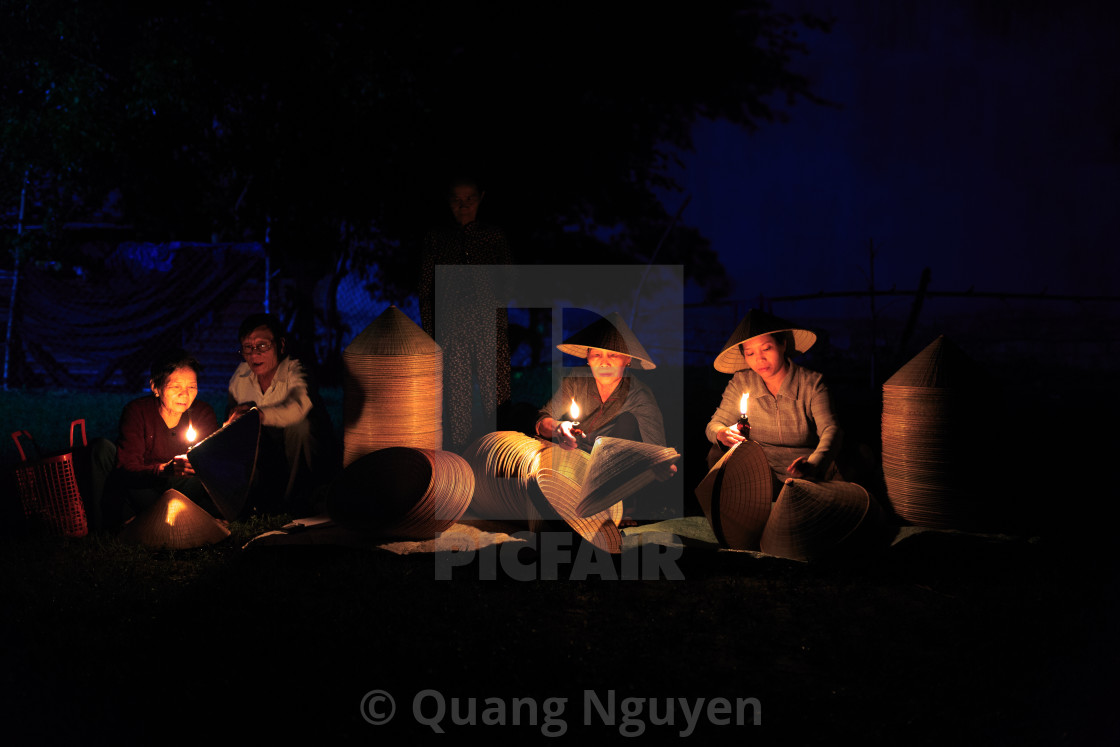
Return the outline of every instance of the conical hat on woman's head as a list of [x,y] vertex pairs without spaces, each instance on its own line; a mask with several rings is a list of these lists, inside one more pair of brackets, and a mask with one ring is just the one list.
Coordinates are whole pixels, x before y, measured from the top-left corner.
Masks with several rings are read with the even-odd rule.
[[650,370],[656,367],[649,354],[623,319],[616,311],[569,336],[562,344],[556,346],[561,352],[586,359],[589,348],[597,348],[630,356],[636,366],[645,370]]
[[715,360],[714,367],[719,371],[725,373],[733,373],[747,368],[743,355],[738,346],[755,337],[765,334],[772,334],[780,332],[789,332],[793,334],[794,350],[786,350],[787,355],[804,353],[814,344],[817,338],[816,334],[809,330],[800,328],[785,320],[758,309],[754,309],[747,313],[726,342],[722,351]]

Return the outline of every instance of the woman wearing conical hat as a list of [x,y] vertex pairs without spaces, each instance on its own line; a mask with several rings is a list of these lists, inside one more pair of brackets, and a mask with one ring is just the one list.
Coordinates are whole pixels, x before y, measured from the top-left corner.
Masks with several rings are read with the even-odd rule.
[[[588,369],[565,376],[560,389],[540,411],[536,425],[537,434],[566,448],[590,447],[596,437],[603,436],[633,440],[664,446],[665,438],[662,414],[650,388],[629,374],[632,368],[653,369],[655,364],[620,315],[616,311],[572,335],[557,347],[563,352],[586,359]],[[572,412],[573,401],[578,408],[578,413]]]
[[729,448],[744,440],[737,427],[743,395],[747,394],[746,406],[751,440],[759,443],[766,454],[775,481],[775,496],[787,477],[823,480],[837,479],[835,456],[839,451],[842,435],[833,412],[828,390],[821,374],[799,366],[790,357],[805,352],[816,340],[816,334],[760,310],[751,310],[738,326],[713,364],[718,371],[734,374],[726,388],[720,405],[706,428],[706,436],[714,446],[709,455],[709,468]]
[[[666,446],[662,413],[651,390],[629,372],[634,368],[652,370],[656,365],[618,312],[614,312],[569,337],[558,347],[561,351],[587,360],[588,371],[577,371],[563,379],[560,389],[540,411],[535,428],[538,435],[567,449],[582,448],[589,451],[597,437],[618,438]],[[633,505],[624,504],[624,515],[619,527],[635,526],[637,522],[629,515]],[[677,472],[674,464],[656,476],[660,479],[667,479]],[[578,415],[572,412],[573,402],[578,409]]]

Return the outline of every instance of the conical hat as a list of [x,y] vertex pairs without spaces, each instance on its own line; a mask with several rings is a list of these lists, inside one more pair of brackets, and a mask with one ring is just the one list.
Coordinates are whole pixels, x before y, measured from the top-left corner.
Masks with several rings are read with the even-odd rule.
[[742,354],[738,349],[739,345],[755,337],[765,334],[787,331],[793,334],[795,351],[785,351],[789,355],[804,353],[815,343],[817,336],[812,331],[795,327],[792,323],[757,309],[752,309],[741,321],[725,344],[724,348],[714,363],[715,370],[725,373],[733,373],[747,368]]
[[638,367],[645,370],[650,370],[656,367],[648,353],[623,319],[616,311],[569,336],[562,344],[556,346],[561,352],[586,359],[589,348],[596,348],[619,353],[630,356]]
[[155,504],[136,517],[123,528],[120,535],[122,540],[154,547],[164,547],[172,549],[187,549],[215,543],[230,535],[230,531],[204,510],[179,491],[171,489],[165,492]]
[[189,461],[212,499],[227,520],[236,520],[243,511],[255,474],[261,426],[259,410],[254,407],[236,420],[218,430],[193,446],[188,451]]
[[429,539],[450,528],[465,512],[470,503],[474,488],[474,475],[465,459],[452,452],[404,447],[387,447],[367,454],[347,465],[331,485],[326,510],[333,521],[349,528],[382,536],[412,539]]
[[659,467],[666,468],[680,460],[680,455],[675,449],[621,438],[600,437],[595,440],[591,453],[587,474],[582,484],[582,496],[577,507],[577,514],[582,517],[596,514],[625,499],[656,479],[654,469]]
[[581,450],[564,450],[554,444],[540,453],[541,465],[536,471],[528,490],[529,526],[534,531],[541,531],[548,522],[562,522],[571,530],[601,549],[613,554],[621,553],[622,539],[618,524],[622,512],[613,508],[597,512],[589,516],[582,515],[578,510],[582,481],[585,477],[590,457]]
[[831,553],[856,532],[865,521],[873,523],[880,519],[878,504],[874,502],[864,488],[854,483],[838,481],[816,482],[788,477],[773,507],[761,539],[761,550],[768,554],[800,561],[811,561]]
[[389,356],[434,354],[442,352],[440,346],[421,328],[394,305],[389,307],[364,329],[344,350],[344,354],[353,355],[382,355]]
[[966,386],[974,382],[976,364],[955,344],[942,334],[929,345],[902,367],[884,383],[884,386],[897,386],[946,389]]
[[759,550],[762,533],[771,511],[773,495],[771,470],[762,447],[757,442],[745,441],[734,446],[716,462],[695,490],[695,494],[721,545],[738,550]]

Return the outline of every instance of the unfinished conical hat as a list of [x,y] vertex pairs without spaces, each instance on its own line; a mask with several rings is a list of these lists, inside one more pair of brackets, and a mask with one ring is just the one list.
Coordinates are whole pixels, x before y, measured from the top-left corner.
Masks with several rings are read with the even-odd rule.
[[188,449],[189,461],[211,498],[227,520],[235,520],[240,516],[245,506],[256,468],[261,426],[259,410],[254,407],[236,420],[223,427]]
[[434,354],[441,352],[440,346],[420,327],[393,304],[383,312],[346,346],[344,353],[354,355],[382,355],[389,356]]
[[528,486],[541,462],[539,454],[552,444],[516,431],[498,431],[483,435],[463,451],[462,455],[472,469],[475,480],[475,488],[470,507],[472,517],[520,522],[527,519]]
[[759,550],[762,534],[771,510],[773,495],[771,470],[762,447],[756,442],[744,441],[729,449],[711,469],[695,490],[695,494],[720,544],[735,550]]
[[[604,510],[589,516],[581,515],[578,509],[581,494],[580,471],[580,454],[587,455],[580,450],[565,451],[556,446],[542,454],[544,464],[555,464],[558,469],[548,466],[539,467],[529,489],[529,527],[538,532],[547,527],[547,522],[561,522],[588,542],[612,554],[621,553],[622,539],[618,524],[621,513],[613,510]],[[563,459],[567,455],[578,455],[572,460]],[[558,458],[554,462],[544,455],[552,455]]]
[[811,561],[836,551],[840,545],[853,536],[864,522],[877,522],[878,507],[864,488],[854,483],[838,481],[824,482],[787,478],[772,509],[761,539],[761,551],[768,554],[800,561]]
[[752,309],[741,321],[729,338],[719,356],[715,359],[714,366],[716,370],[725,373],[733,373],[747,368],[743,355],[738,349],[739,345],[757,336],[787,331],[793,333],[795,351],[785,351],[789,355],[804,353],[814,344],[817,338],[816,334],[809,330],[796,327],[790,322],[757,309]]
[[942,334],[885,382],[883,386],[899,386],[944,389],[968,386],[975,381],[976,364],[955,344]]
[[634,365],[645,370],[655,369],[652,359],[618,312],[612,312],[606,317],[600,319],[568,337],[563,343],[556,346],[560,351],[577,357],[586,358],[589,348],[596,348],[623,354],[632,357]]
[[187,549],[215,543],[230,535],[230,531],[180,491],[171,489],[166,491],[157,502],[125,525],[120,534],[122,540],[154,547],[164,547],[172,549]]
[[429,539],[450,528],[468,509],[474,489],[474,474],[466,460],[452,452],[404,447],[387,447],[368,454],[347,465],[332,484],[328,495],[327,510],[332,520],[349,528],[382,536],[412,539]]
[[586,476],[581,487],[581,498],[577,507],[577,515],[582,516],[591,516],[607,509],[628,497],[656,479],[655,468],[667,468],[680,460],[680,454],[673,448],[619,438],[599,437],[595,441],[591,452]]

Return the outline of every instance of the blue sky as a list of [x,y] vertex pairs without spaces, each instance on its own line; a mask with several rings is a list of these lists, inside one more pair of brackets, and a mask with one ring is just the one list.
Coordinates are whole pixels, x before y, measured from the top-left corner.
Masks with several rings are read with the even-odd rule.
[[[876,286],[915,289],[923,267],[931,267],[931,290],[1119,295],[1120,259],[1120,62],[1115,43],[1117,13],[1104,3],[1032,4],[1020,13],[1015,4],[978,13],[964,0],[885,3],[783,0],[779,5],[834,13],[838,19],[832,34],[802,34],[812,53],[796,64],[839,109],[797,103],[789,123],[768,125],[751,135],[723,122],[699,122],[695,130],[696,150],[677,177],[691,199],[683,219],[707,234],[736,281],[737,297],[773,296],[867,288],[869,242],[876,244]],[[673,212],[684,194],[664,198]]]

